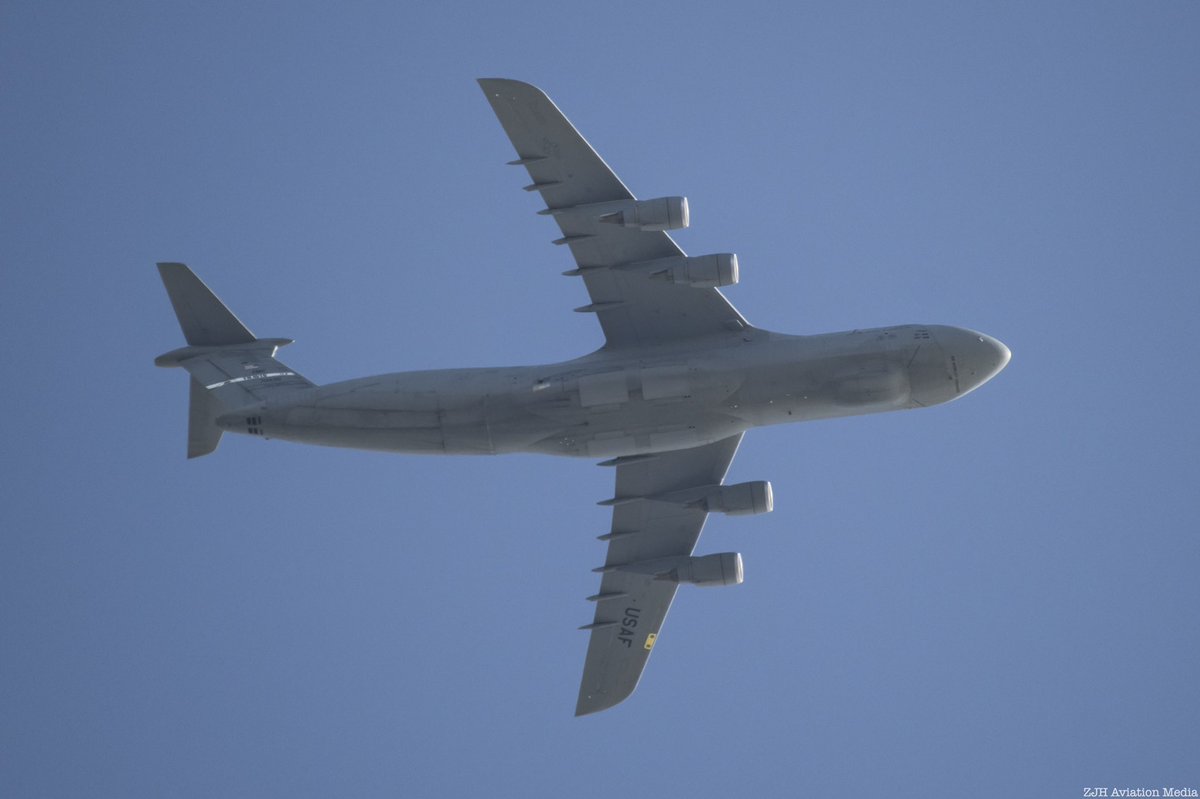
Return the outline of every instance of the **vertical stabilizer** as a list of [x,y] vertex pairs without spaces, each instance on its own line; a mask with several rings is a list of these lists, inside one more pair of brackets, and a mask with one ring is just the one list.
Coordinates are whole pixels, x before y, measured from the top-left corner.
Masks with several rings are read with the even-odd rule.
[[229,411],[252,406],[259,407],[269,399],[312,387],[312,383],[273,357],[278,347],[290,343],[290,339],[258,339],[249,330],[186,265],[179,263],[158,263],[158,269],[188,345],[157,357],[155,364],[165,367],[183,367],[190,376],[187,456],[192,459],[215,451],[223,432],[215,423],[217,417]]
[[193,346],[215,346],[255,342],[255,337],[241,322],[187,266],[181,263],[160,263],[157,266],[187,343]]

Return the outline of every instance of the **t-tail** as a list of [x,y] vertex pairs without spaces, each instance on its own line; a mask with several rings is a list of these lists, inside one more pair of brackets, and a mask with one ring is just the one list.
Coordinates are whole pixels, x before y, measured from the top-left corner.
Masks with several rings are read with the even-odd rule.
[[292,343],[292,339],[256,338],[246,327],[187,266],[181,263],[158,263],[158,269],[188,345],[155,358],[157,367],[183,367],[190,375],[187,457],[192,459],[216,450],[223,431],[216,423],[218,416],[245,408],[248,434],[262,433],[255,425],[256,413],[269,397],[311,387],[311,382],[274,358],[277,348]]

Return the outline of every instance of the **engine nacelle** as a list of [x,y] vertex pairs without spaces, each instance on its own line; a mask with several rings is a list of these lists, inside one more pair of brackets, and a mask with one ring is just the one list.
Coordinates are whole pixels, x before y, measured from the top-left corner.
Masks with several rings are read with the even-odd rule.
[[744,581],[743,564],[740,553],[721,553],[698,557],[689,557],[681,560],[677,565],[661,577],[679,583],[688,583],[703,587],[714,587],[740,584]]
[[662,231],[686,228],[689,224],[689,212],[687,198],[676,196],[637,201],[631,201],[624,209],[603,215],[601,221],[617,224],[627,227],[637,228],[644,231]]
[[707,510],[711,512],[720,512],[730,515],[751,515],[773,511],[773,493],[770,481],[753,481],[739,484],[720,486],[718,490],[705,497],[704,503]]
[[681,256],[650,262],[651,276],[678,284],[699,288],[714,288],[736,284],[739,279],[739,270],[737,256],[731,253],[720,253],[701,256]]

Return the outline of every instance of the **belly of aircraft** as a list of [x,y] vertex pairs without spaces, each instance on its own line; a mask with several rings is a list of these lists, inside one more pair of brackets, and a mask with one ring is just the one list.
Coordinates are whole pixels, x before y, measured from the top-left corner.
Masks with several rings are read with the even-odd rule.
[[489,454],[525,452],[602,458],[677,450],[712,443],[755,426],[874,412],[909,406],[913,390],[903,352],[881,349],[872,352],[845,346],[841,352],[806,353],[790,340],[782,346],[763,349],[755,364],[731,367],[723,351],[706,358],[593,364],[585,361],[542,367],[466,370],[391,375],[318,388],[282,404],[253,410],[254,430],[268,437],[329,446],[426,454]]
[[255,411],[263,416],[261,428],[267,437],[319,445],[423,454],[489,454],[527,452],[587,457],[606,457],[686,448],[715,441],[744,430],[747,426],[741,417],[709,402],[678,398],[650,400],[631,398],[623,402],[584,407],[566,397],[539,397],[537,402],[522,402],[510,395],[489,396],[470,402],[455,402],[449,407],[396,407],[396,396],[383,394],[374,403],[360,394],[352,407],[313,403]]

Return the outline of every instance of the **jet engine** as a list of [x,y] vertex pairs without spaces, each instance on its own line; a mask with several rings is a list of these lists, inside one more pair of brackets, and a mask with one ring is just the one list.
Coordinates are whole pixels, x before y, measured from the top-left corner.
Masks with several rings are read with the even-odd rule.
[[698,557],[682,558],[677,565],[665,573],[658,575],[658,578],[680,583],[689,583],[702,587],[713,587],[741,584],[744,578],[742,559],[740,553],[721,553]]
[[752,515],[773,511],[773,493],[770,481],[753,481],[739,484],[721,486],[703,499],[705,509],[711,512],[720,512],[729,515]]
[[720,253],[700,256],[680,256],[645,262],[639,266],[648,269],[651,277],[698,288],[714,288],[736,284],[739,279],[739,270],[737,256],[731,253]]
[[620,210],[600,216],[601,221],[639,229],[645,231],[662,231],[686,228],[689,224],[689,214],[687,198],[675,196],[630,202]]

